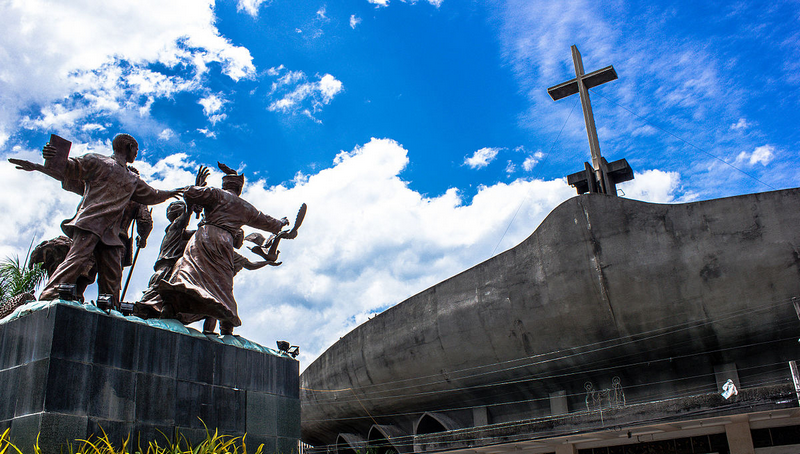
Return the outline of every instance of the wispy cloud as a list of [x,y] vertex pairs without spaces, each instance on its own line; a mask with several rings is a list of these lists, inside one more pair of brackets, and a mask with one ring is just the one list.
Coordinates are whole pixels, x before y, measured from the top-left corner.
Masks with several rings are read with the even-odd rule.
[[749,128],[751,125],[744,118],[740,118],[736,123],[732,124],[731,123],[730,129],[733,130],[743,130]]
[[354,15],[351,15],[349,21],[350,27],[353,29],[355,29],[357,25],[361,23],[362,19]]
[[505,171],[509,176],[515,172],[516,170],[516,164],[511,160],[507,160]]
[[217,136],[216,132],[213,131],[206,128],[201,128],[196,130],[198,131],[198,132],[209,138],[216,138]]
[[500,148],[485,147],[474,152],[473,155],[465,158],[464,164],[473,169],[479,169],[485,167],[496,158]]
[[266,3],[268,6],[271,2],[271,0],[238,0],[237,7],[237,11],[244,11],[248,14],[254,17],[258,16],[258,11],[262,4]]
[[282,65],[275,68],[269,68],[268,74],[278,78],[272,85],[269,95],[273,100],[267,109],[274,112],[293,113],[301,113],[318,122],[314,115],[321,111],[323,107],[331,102],[335,96],[343,91],[343,83],[330,74],[319,76],[317,81],[309,81],[305,73],[301,71],[289,71]]
[[544,153],[538,151],[526,157],[522,164],[524,171],[528,172],[532,171],[535,166],[539,163],[544,156]]
[[[377,5],[377,7],[387,7],[389,4],[389,0],[367,0],[369,3]],[[443,0],[427,0],[427,4],[428,3],[438,8],[443,4]],[[405,3],[416,4],[419,0],[400,0]]]

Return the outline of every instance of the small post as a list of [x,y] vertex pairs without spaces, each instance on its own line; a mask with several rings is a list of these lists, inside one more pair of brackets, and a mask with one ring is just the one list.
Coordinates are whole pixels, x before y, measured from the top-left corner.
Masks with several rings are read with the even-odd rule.
[[796,394],[798,401],[799,406],[800,404],[800,373],[797,366],[796,361],[789,361],[790,370],[791,372],[794,385]]

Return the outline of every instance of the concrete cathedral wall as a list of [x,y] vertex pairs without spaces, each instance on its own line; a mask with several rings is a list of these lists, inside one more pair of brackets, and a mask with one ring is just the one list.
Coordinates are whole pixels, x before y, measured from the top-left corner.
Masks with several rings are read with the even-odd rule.
[[590,405],[586,385],[598,391],[612,389],[616,378],[629,404],[696,392],[716,392],[728,377],[742,387],[757,386],[774,371],[769,367],[784,369],[796,350],[799,325],[790,299],[800,294],[800,190],[794,189],[685,204],[659,205],[600,195],[585,195],[572,198],[553,210],[530,237],[515,247],[430,288],[389,309],[353,330],[319,357],[301,376],[301,388],[330,390],[352,388],[356,390],[336,393],[301,391],[304,441],[314,444],[332,444],[340,433],[355,440],[365,440],[380,425],[403,434],[413,434],[425,412],[446,417],[441,424],[468,427],[575,411]]
[[101,427],[118,448],[129,433],[135,449],[140,438],[145,447],[150,440],[164,445],[164,434],[173,437],[176,428],[194,444],[205,438],[204,422],[212,432],[218,428],[221,434],[237,436],[247,435],[247,444],[253,452],[260,443],[265,443],[264,453],[280,452],[287,454],[298,451],[300,418],[298,362],[290,358],[213,341],[198,333],[194,337],[64,304],[53,303],[44,308],[0,324],[0,431],[10,427],[11,440],[24,452],[30,452],[38,434],[43,453],[58,453],[63,442],[102,436]]

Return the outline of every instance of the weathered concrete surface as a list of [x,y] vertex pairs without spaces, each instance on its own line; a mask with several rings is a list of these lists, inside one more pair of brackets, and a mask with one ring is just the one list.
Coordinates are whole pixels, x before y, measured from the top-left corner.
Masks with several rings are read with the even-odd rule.
[[627,405],[717,390],[715,371],[737,370],[741,387],[759,386],[785,372],[786,362],[797,354],[798,321],[790,300],[800,294],[800,190],[794,189],[678,205],[657,205],[601,195],[584,195],[568,200],[554,210],[528,239],[515,247],[398,304],[350,332],[315,361],[301,376],[302,440],[314,444],[334,443],[339,433],[357,434],[366,438],[373,424],[388,425],[409,435],[424,412],[439,413],[470,428],[475,408],[485,408],[490,425],[550,415],[550,394],[565,390],[570,412],[593,405],[584,387],[588,381],[597,390],[611,388],[612,378],[619,377]]
[[249,348],[244,339],[186,334],[158,328],[142,320],[136,322],[121,316],[111,316],[75,302],[33,302],[40,308],[0,323],[0,432],[10,427],[10,439],[24,452],[31,452],[36,440],[44,453],[66,452],[65,442],[102,436],[104,431],[117,447],[130,435],[134,449],[138,439],[145,444],[155,440],[163,445],[164,435],[172,437],[176,429],[196,446],[206,435],[205,426],[223,434],[241,437],[247,434],[247,442],[253,449],[263,443],[265,453],[279,452],[289,454],[297,451],[300,426],[298,362],[287,355],[262,348]]

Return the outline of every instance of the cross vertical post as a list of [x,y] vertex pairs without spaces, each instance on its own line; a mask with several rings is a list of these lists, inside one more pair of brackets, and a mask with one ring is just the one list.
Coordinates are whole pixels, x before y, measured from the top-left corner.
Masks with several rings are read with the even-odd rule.
[[583,81],[585,75],[583,66],[582,57],[576,45],[572,45],[571,50],[575,71],[577,84],[585,122],[590,148],[592,159],[592,165],[594,169],[600,169],[600,164],[601,154],[599,144],[593,113],[587,87]]

